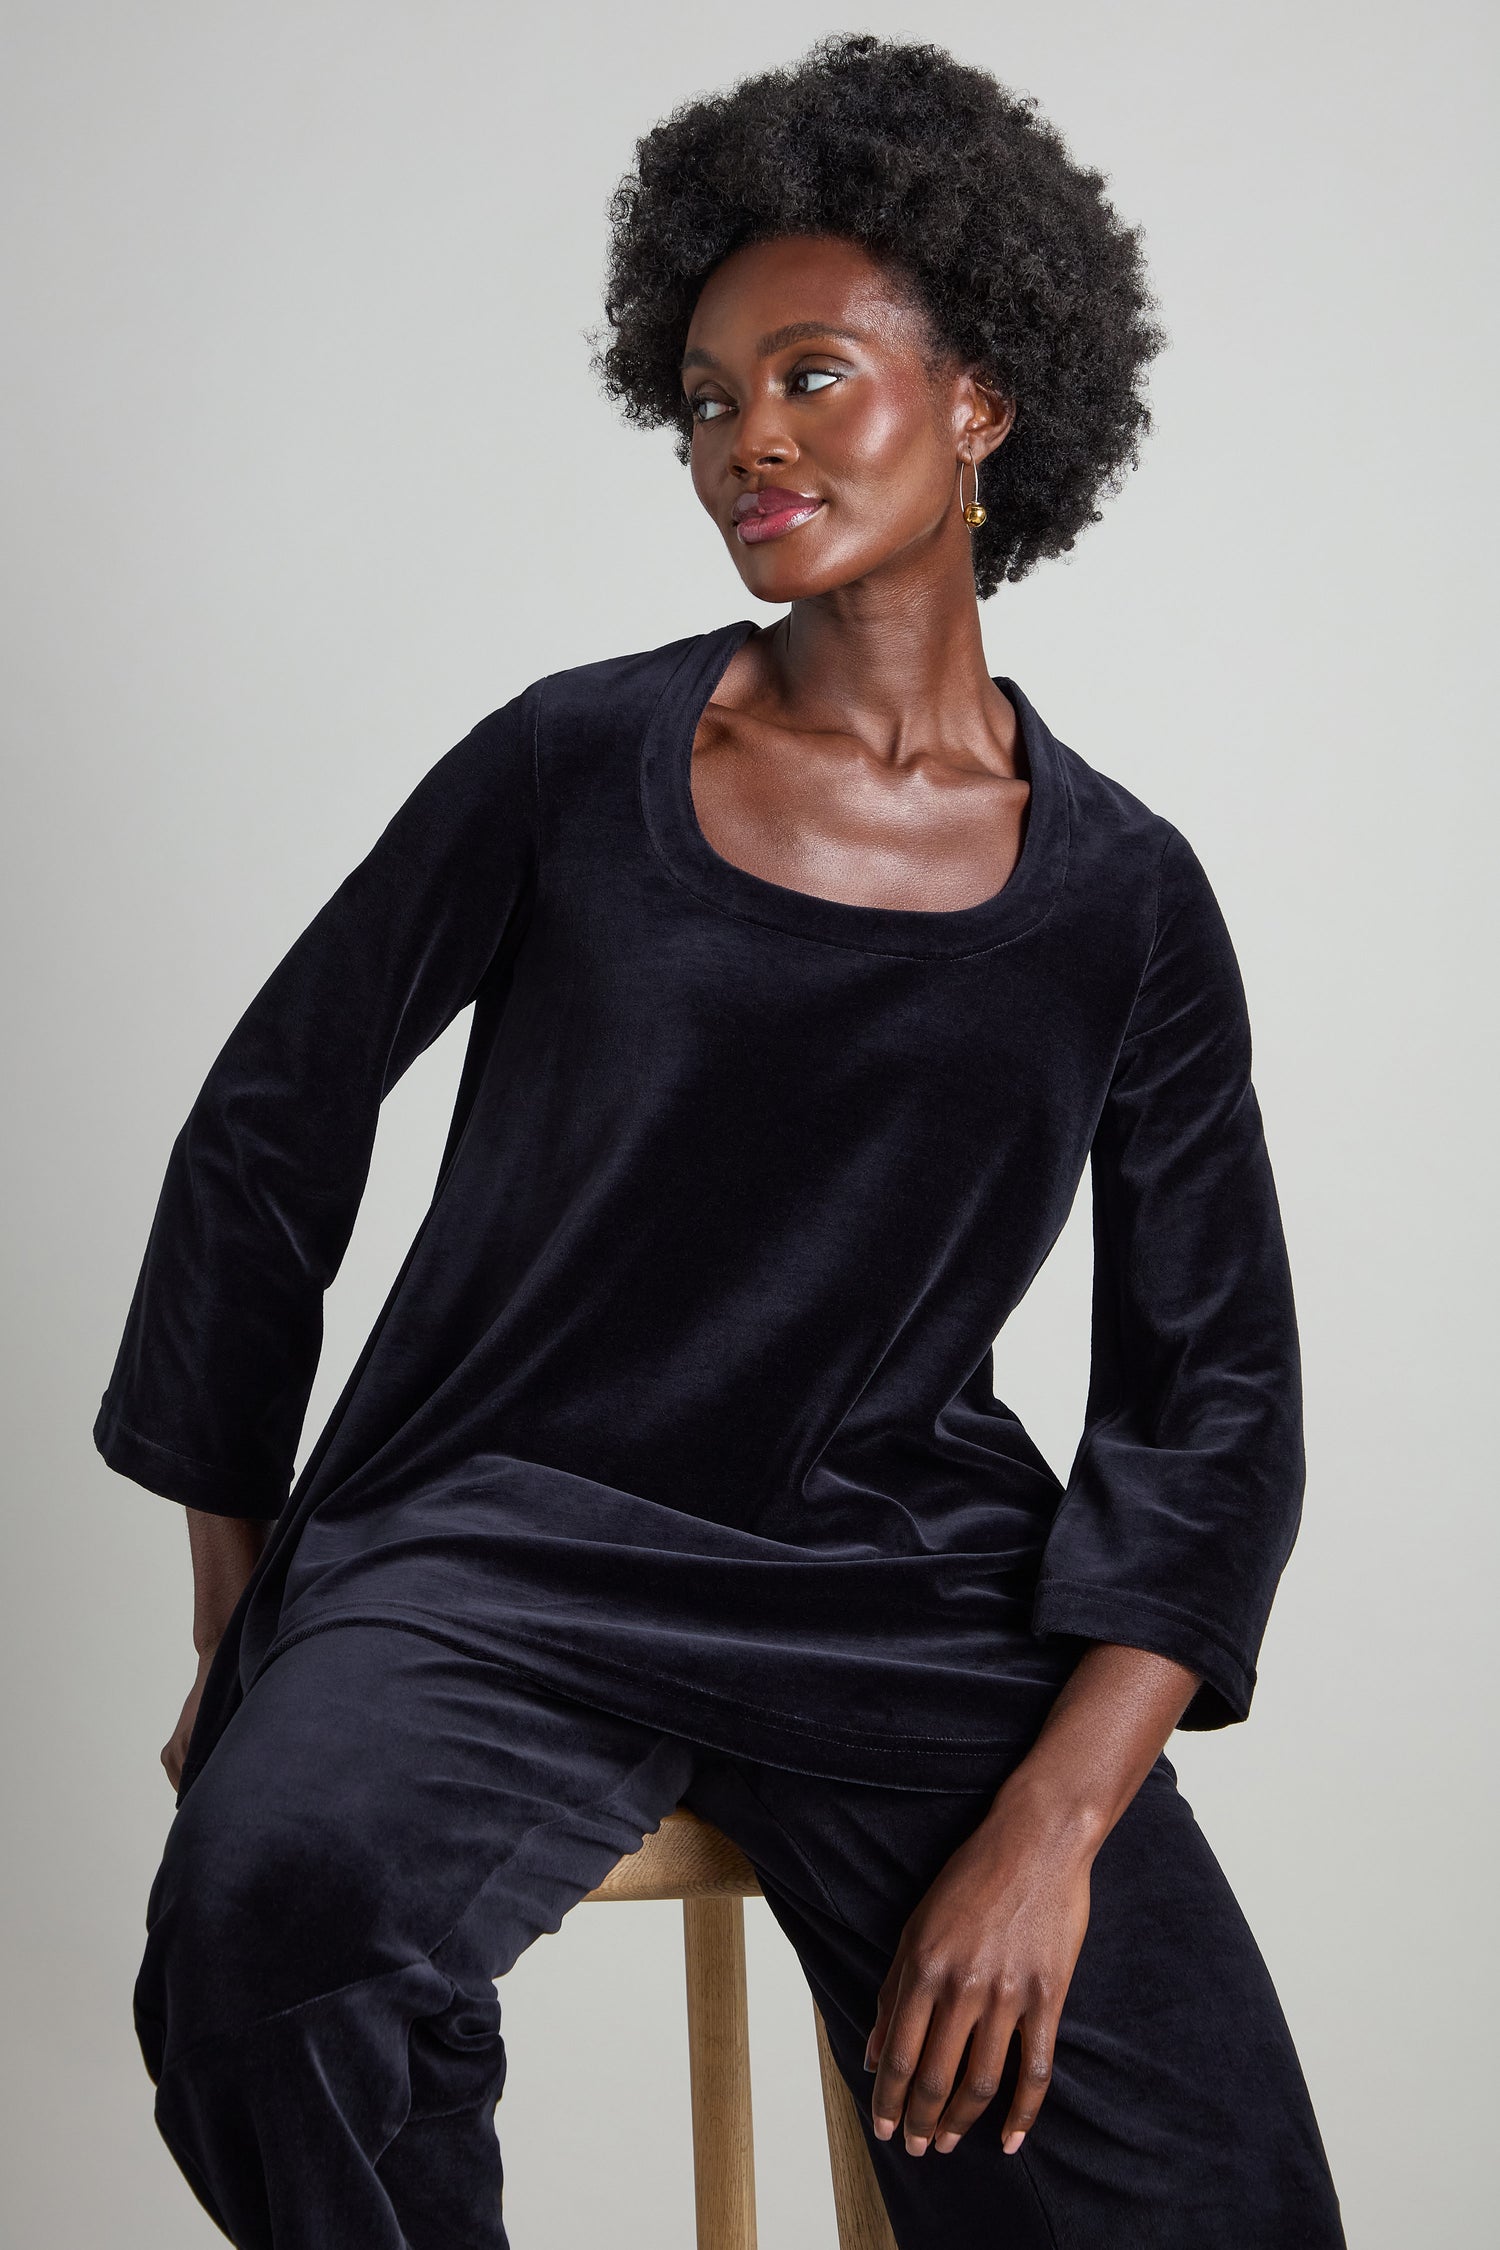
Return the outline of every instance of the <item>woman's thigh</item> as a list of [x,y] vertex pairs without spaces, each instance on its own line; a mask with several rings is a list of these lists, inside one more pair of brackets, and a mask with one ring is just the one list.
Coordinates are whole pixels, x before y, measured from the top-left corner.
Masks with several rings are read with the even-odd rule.
[[260,1673],[181,1801],[152,1891],[137,2005],[150,2062],[204,2037],[218,2037],[347,1986],[427,1961],[456,1986],[480,1993],[678,1802],[691,1770],[692,1750],[671,1737],[552,1697],[499,1667],[403,1628],[341,1623],[286,1647]]
[[1018,2059],[1014,2046],[998,2098],[952,2154],[915,2157],[868,2134],[869,2081],[861,2062],[879,1991],[907,1916],[953,1850],[986,1813],[992,1792],[965,1796],[840,1785],[720,1760],[701,1764],[687,1801],[734,1835],[758,1869],[770,1906],[796,1946],[862,2118],[901,2250],[956,2250],[1002,2240],[1020,2250],[1340,2250],[1338,2207],[1300,2066],[1272,1981],[1230,1887],[1163,1758],[1100,1851],[1093,1872],[1090,1922],[1061,2019],[1051,2089],[1021,2153],[1008,2159],[999,2144]]

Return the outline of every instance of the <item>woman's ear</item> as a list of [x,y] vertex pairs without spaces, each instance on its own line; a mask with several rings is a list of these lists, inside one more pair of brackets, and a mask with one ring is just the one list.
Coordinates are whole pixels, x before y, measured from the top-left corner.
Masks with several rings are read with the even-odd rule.
[[970,370],[961,381],[957,419],[957,437],[962,457],[979,462],[988,457],[1003,441],[1013,426],[1016,412],[1014,401]]

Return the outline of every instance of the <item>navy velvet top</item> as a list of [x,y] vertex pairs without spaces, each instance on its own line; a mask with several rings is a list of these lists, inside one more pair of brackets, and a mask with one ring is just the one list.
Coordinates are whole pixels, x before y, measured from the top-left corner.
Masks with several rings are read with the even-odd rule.
[[[1242,980],[1210,883],[1181,833],[1059,741],[1009,678],[1031,792],[1019,862],[997,895],[953,912],[853,906],[769,883],[719,856],[695,820],[689,775],[697,721],[749,623],[539,680],[440,758],[266,982],[226,1041],[174,1145],[95,1442],[124,1475],[195,1509],[279,1519],[212,1666],[184,1787],[258,1670],[295,1636],[370,1618],[435,1635],[575,1697],[730,1751],[833,1776],[960,1784],[1033,1735],[1086,1640],[1114,1640],[1173,1656],[1203,1678],[1182,1724],[1212,1728],[1247,1714],[1264,1623],[1299,1520],[1303,1475],[1297,1336],[1283,1235],[1254,1092]],[[353,1230],[384,1093],[471,1003],[469,1046],[433,1199],[356,1367],[294,1486],[291,1472],[321,1342],[322,1300]],[[1096,1238],[1092,1373],[1083,1436],[1064,1486],[993,1389],[991,1345],[1063,1226],[1089,1162]]]

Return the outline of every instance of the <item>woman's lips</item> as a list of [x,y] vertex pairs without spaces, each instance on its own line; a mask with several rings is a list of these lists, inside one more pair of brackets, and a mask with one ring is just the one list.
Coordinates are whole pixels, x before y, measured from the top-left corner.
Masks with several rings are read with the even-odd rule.
[[746,543],[760,543],[783,536],[811,519],[825,503],[819,498],[781,488],[765,488],[757,493],[742,495],[733,512],[737,536]]

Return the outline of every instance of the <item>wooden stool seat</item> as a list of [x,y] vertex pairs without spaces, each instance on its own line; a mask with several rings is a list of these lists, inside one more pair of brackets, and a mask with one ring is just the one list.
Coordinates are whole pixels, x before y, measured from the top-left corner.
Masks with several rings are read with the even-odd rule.
[[[737,1847],[713,1827],[680,1808],[587,1895],[589,1901],[681,1900],[683,1907],[698,2250],[757,2250],[743,1900],[761,1894],[753,1869]],[[813,2005],[840,2250],[896,2250],[855,2103],[833,2059],[821,2013]]]
[[741,1899],[761,1895],[759,1883],[747,1858],[723,1833],[682,1808],[665,1817],[656,1833],[647,1836],[637,1851],[622,1858],[599,1886],[586,1895],[589,1901],[640,1900],[680,1900],[715,1896]]

